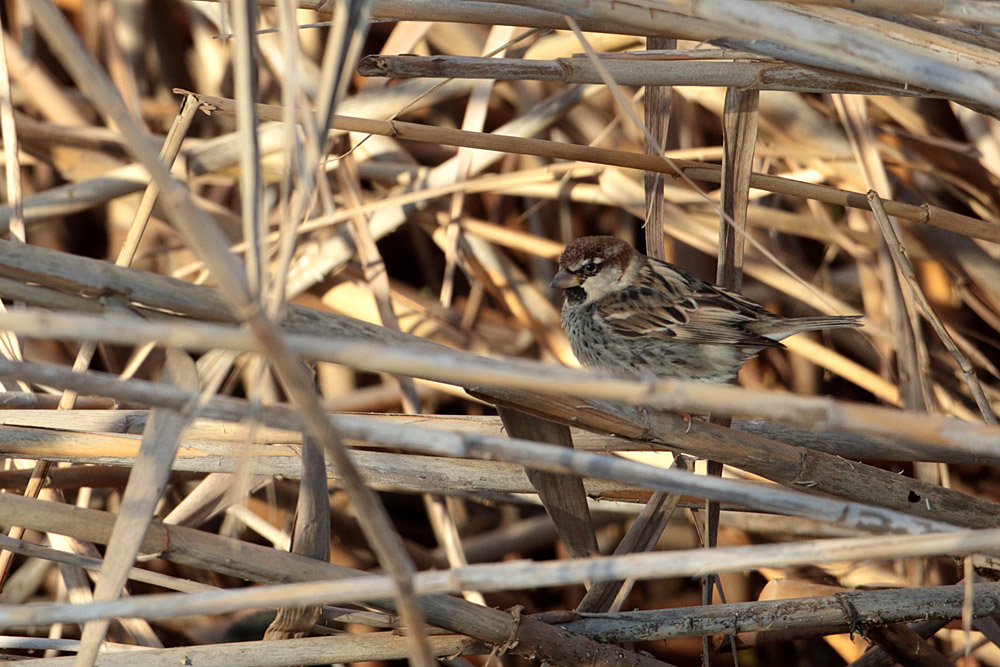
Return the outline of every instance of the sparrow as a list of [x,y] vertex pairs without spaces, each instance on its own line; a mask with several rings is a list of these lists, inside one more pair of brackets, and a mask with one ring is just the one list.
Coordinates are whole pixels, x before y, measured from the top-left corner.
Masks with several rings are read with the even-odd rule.
[[775,314],[752,300],[701,279],[672,264],[645,256],[626,243],[610,235],[577,238],[565,248],[550,287],[566,290],[561,320],[576,358],[585,366],[617,374],[665,377],[723,383],[734,379],[742,365],[767,347],[783,347],[780,340],[800,332],[832,328],[861,327],[860,316],[807,317],[789,318]]

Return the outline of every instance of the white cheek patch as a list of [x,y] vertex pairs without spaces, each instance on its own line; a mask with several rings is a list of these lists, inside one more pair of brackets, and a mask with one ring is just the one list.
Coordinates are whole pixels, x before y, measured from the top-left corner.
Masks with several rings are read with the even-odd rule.
[[617,284],[622,280],[622,274],[614,275],[609,275],[609,269],[605,270],[591,277],[584,281],[583,286],[587,294],[587,301],[589,302],[600,298],[620,288]]

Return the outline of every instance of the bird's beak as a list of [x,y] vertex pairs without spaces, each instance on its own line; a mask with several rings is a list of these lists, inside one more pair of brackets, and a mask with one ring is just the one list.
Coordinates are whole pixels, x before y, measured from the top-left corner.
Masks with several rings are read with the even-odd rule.
[[580,286],[580,279],[563,267],[554,277],[550,284],[550,287],[555,288],[566,289],[571,287]]

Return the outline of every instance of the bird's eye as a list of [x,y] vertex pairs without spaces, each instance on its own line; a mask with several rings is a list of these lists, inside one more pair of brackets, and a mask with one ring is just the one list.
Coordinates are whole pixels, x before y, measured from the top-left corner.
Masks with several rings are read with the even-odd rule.
[[586,276],[592,276],[596,274],[600,268],[599,264],[592,261],[589,261],[581,267],[581,273]]

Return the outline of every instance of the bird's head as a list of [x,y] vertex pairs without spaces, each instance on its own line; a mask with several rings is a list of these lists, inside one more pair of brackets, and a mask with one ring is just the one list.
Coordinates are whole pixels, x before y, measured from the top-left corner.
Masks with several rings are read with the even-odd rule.
[[634,259],[640,255],[627,243],[611,236],[591,236],[576,239],[566,247],[560,258],[559,270],[550,283],[551,287],[565,289],[567,300],[571,303],[588,303],[626,286],[633,268]]

